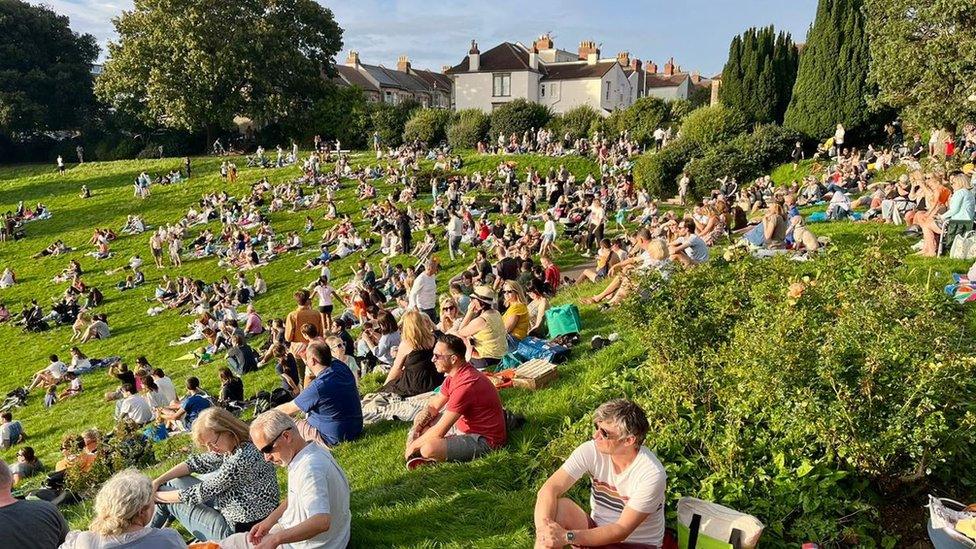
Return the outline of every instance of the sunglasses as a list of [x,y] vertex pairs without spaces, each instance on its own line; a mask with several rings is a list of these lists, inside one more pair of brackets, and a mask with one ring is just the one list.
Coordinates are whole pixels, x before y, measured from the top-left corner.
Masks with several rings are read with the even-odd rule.
[[456,356],[452,353],[446,354],[439,354],[435,353],[432,355],[434,360],[447,360],[452,356]]
[[280,432],[267,444],[259,449],[260,452],[265,455],[272,453],[274,451],[274,447],[279,438],[283,435],[285,431],[291,430],[291,427],[288,427]]
[[611,436],[611,434],[603,428],[599,426],[595,421],[592,426],[596,432],[600,437],[601,439],[608,440],[615,440],[620,437],[615,436]]

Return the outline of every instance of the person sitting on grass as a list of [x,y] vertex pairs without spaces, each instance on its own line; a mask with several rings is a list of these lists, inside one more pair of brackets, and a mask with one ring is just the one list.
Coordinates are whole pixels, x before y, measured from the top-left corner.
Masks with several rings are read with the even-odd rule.
[[62,381],[68,369],[67,365],[58,359],[57,355],[52,354],[49,358],[50,362],[48,366],[41,370],[35,373],[32,382],[27,388],[28,392],[40,385],[46,388],[55,386]]
[[525,338],[528,334],[531,324],[527,304],[528,300],[525,295],[522,287],[518,282],[512,281],[506,281],[502,287],[502,293],[506,307],[505,312],[502,317],[507,334],[517,342]]
[[192,436],[194,444],[203,451],[176,465],[152,481],[157,505],[151,524],[155,528],[163,528],[168,521],[176,520],[198,540],[221,540],[237,532],[248,532],[253,526],[267,517],[279,505],[280,493],[274,466],[266,461],[250,439],[247,425],[225,409],[214,407],[203,411],[193,425]]
[[33,448],[28,445],[17,452],[17,461],[13,464],[9,466],[12,474],[13,486],[16,487],[21,481],[34,475],[43,470],[43,465],[37,456]]
[[438,371],[446,376],[439,393],[429,400],[425,409],[416,416],[408,437],[404,454],[408,468],[412,469],[422,464],[448,461],[461,462],[471,461],[503,446],[507,441],[505,415],[498,392],[490,380],[465,360],[466,346],[458,336],[446,334],[438,338],[433,351],[433,362]]
[[477,286],[472,294],[467,313],[461,321],[455,323],[452,332],[464,340],[468,341],[471,348],[470,361],[477,369],[482,370],[498,365],[508,351],[507,332],[502,318],[495,305],[495,294],[490,286]]
[[265,459],[288,470],[288,496],[269,516],[255,525],[246,533],[237,533],[222,541],[220,545],[223,549],[275,548],[342,549],[349,544],[351,530],[350,491],[347,476],[330,452],[303,439],[298,432],[298,428],[288,415],[277,410],[270,410],[258,416],[250,425],[250,437]]
[[167,425],[171,430],[182,431],[190,429],[194,421],[200,413],[212,405],[209,399],[205,397],[203,392],[200,388],[200,383],[198,377],[189,377],[186,381],[187,394],[176,407],[172,405],[160,411],[160,418],[166,421]]
[[613,252],[610,239],[605,238],[600,241],[596,256],[596,264],[594,268],[585,269],[576,280],[577,284],[585,281],[592,282],[600,281],[606,277],[610,269],[619,261],[619,257]]
[[[643,445],[649,426],[645,412],[636,404],[624,398],[605,402],[595,411],[593,439],[576,448],[565,463],[549,478],[538,492],[535,506],[536,548],[560,548],[568,545],[584,547],[615,547],[633,549],[655,549],[663,546],[665,527],[665,492],[667,476],[665,469],[654,453]],[[576,502],[564,496],[584,474],[591,477],[590,503],[591,511],[588,515]]]
[[70,397],[75,396],[81,393],[83,389],[80,377],[74,372],[69,371],[65,374],[65,378],[68,383],[68,387],[61,392],[58,396],[59,400],[63,400]]
[[153,420],[154,412],[147,400],[137,392],[134,384],[125,383],[122,387],[122,400],[117,403],[115,415],[117,420],[121,422],[127,420],[138,426],[144,425]]
[[47,501],[31,501],[14,498],[11,492],[15,478],[7,464],[0,460],[0,534],[4,547],[15,548],[28,548],[51,549],[57,548],[64,541],[69,529],[68,524],[56,507]]
[[708,260],[709,254],[709,248],[701,238],[694,233],[694,222],[688,219],[683,219],[677,223],[677,237],[669,246],[669,252],[671,259],[686,267],[692,267]]
[[355,377],[348,366],[332,357],[331,349],[325,341],[314,341],[309,344],[304,353],[307,364],[307,371],[314,377],[293,401],[279,405],[277,409],[289,415],[293,415],[303,411],[307,416],[307,420],[298,421],[297,433],[306,440],[327,447],[335,446],[340,442],[357,439],[363,431],[363,416]]
[[23,427],[20,421],[13,420],[11,411],[5,411],[0,416],[0,450],[5,450],[24,441],[25,435]]
[[152,484],[146,476],[134,469],[127,469],[114,475],[101,488],[95,498],[94,507],[95,515],[87,531],[69,531],[61,549],[84,549],[118,547],[139,547],[157,549],[172,549],[185,548],[186,545],[177,531],[170,529],[156,529],[148,526],[154,512],[154,492]]

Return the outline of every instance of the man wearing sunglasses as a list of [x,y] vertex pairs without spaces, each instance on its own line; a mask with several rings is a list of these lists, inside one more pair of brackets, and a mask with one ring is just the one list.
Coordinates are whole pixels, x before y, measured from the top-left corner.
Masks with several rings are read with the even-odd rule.
[[[664,505],[665,500],[666,472],[656,455],[642,445],[649,427],[645,413],[638,405],[624,398],[603,403],[596,411],[592,439],[576,448],[567,461],[546,482],[538,492],[535,508],[536,548],[553,548],[566,546],[603,547],[622,549],[656,549],[662,547],[665,528]],[[585,474],[591,477],[590,515],[570,499],[562,496]]]
[[446,376],[439,393],[429,400],[426,408],[417,415],[409,433],[405,453],[408,468],[412,469],[423,464],[448,461],[463,462],[470,461],[504,445],[508,441],[504,413],[497,390],[488,378],[465,360],[466,345],[456,335],[446,334],[439,337],[433,349],[433,362],[436,370]]
[[288,496],[268,517],[252,527],[249,532],[232,535],[221,542],[222,549],[271,549],[279,547],[290,549],[345,549],[350,539],[351,517],[349,506],[350,491],[347,477],[330,452],[319,445],[305,441],[299,434],[296,424],[289,416],[278,410],[270,410],[256,417],[249,427],[251,440],[267,460],[287,469]]

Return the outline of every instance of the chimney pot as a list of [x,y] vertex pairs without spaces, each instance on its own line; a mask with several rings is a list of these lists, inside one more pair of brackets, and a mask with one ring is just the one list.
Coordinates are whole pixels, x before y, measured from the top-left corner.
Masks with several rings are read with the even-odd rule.
[[582,41],[579,46],[578,55],[579,60],[588,60],[588,55],[595,53],[599,58],[600,50],[596,48],[596,43],[593,41]]
[[411,66],[408,56],[404,55],[400,55],[398,59],[397,67],[397,71],[402,72],[409,73]]
[[360,63],[358,50],[351,50],[347,58],[346,63],[347,66],[357,67]]

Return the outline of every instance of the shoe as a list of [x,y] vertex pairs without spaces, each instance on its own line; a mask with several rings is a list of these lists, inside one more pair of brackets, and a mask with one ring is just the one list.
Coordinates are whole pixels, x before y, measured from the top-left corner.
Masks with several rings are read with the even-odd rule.
[[426,458],[418,455],[410,458],[406,463],[406,468],[409,470],[414,470],[420,467],[436,464],[438,462],[431,458]]

